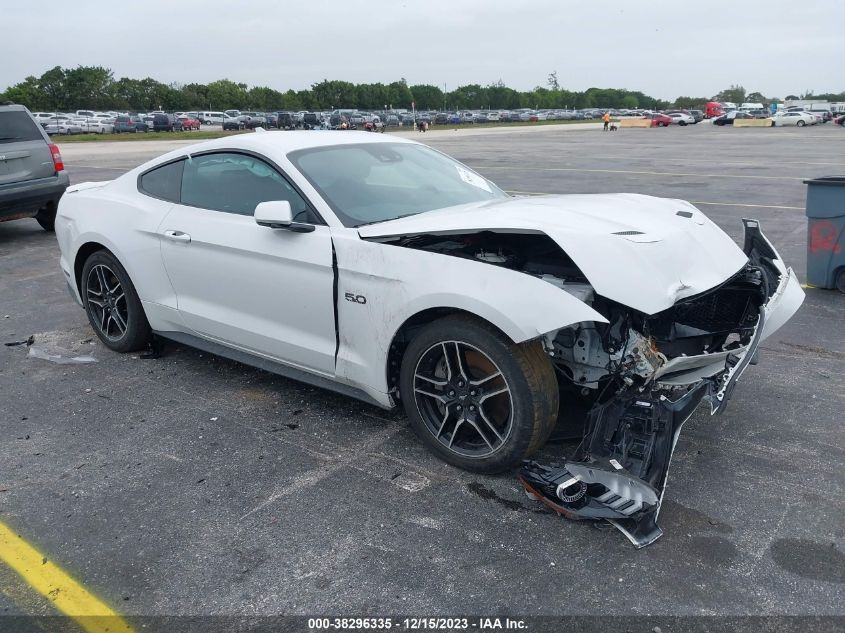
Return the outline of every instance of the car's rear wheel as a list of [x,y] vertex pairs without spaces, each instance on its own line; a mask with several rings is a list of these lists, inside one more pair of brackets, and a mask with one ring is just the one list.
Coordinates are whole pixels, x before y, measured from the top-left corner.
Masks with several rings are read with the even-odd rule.
[[55,230],[55,226],[56,210],[54,205],[51,204],[39,210],[35,217],[36,220],[45,231],[52,232]]
[[447,462],[462,469],[484,473],[501,472],[520,463],[543,445],[554,427],[558,410],[558,388],[552,364],[538,341],[516,345],[489,324],[471,317],[456,315],[434,321],[418,332],[405,351],[400,372],[400,394],[413,429],[431,451]]
[[100,250],[89,256],[83,267],[81,278],[81,296],[90,323],[95,332],[106,346],[117,352],[128,352],[142,349],[148,345],[151,337],[151,330],[135,288],[122,265],[111,253],[105,250]]
[[841,268],[838,273],[835,280],[835,286],[841,293],[845,294],[845,268]]
[[801,120],[800,120],[795,124],[799,127],[802,127],[806,125],[805,121]]

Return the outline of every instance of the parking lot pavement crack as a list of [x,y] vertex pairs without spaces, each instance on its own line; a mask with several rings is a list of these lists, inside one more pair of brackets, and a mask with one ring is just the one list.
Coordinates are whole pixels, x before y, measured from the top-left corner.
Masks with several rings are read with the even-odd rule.
[[366,449],[382,445],[403,429],[398,426],[393,426],[369,434],[366,440],[349,447],[345,447],[338,457],[333,458],[331,462],[307,472],[296,478],[293,482],[278,488],[266,499],[241,516],[237,521],[240,522],[270,505],[278,500],[314,486],[343,469],[348,467],[352,467],[363,472],[369,472],[354,464],[355,460],[360,460],[361,454]]

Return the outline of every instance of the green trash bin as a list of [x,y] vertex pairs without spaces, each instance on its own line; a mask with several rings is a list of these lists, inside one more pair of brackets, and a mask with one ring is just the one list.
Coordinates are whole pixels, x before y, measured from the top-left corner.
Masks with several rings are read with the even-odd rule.
[[837,288],[845,294],[845,176],[828,176],[804,181],[807,186],[806,215],[808,219],[807,264],[807,281],[809,285],[822,288]]

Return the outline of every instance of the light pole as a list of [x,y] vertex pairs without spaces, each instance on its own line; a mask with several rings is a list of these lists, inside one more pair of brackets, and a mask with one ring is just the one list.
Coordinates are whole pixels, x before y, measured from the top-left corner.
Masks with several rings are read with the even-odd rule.
[[443,108],[444,112],[446,111],[447,107],[447,100],[446,102],[447,96],[446,98],[447,90],[447,85],[444,81],[444,106]]

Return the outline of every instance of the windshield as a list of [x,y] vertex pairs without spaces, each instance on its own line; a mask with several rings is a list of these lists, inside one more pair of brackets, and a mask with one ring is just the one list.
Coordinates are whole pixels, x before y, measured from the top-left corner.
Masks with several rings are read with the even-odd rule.
[[345,226],[352,227],[384,221],[437,209],[475,202],[506,198],[506,194],[486,179],[450,158],[425,146],[408,143],[363,143],[305,149],[289,153],[289,159],[319,192]]

